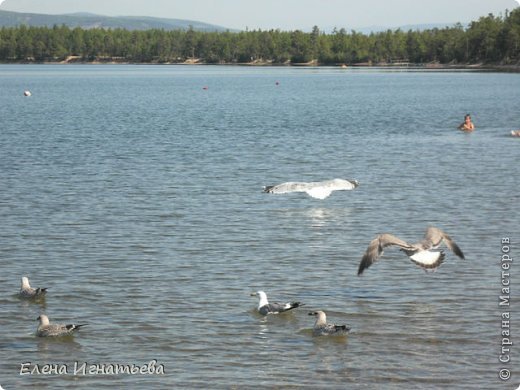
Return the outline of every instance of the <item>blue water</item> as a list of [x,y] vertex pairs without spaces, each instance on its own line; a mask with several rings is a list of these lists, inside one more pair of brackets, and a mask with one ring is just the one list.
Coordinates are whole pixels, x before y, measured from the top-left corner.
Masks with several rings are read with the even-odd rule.
[[[513,256],[519,257],[519,140],[509,136],[511,130],[520,128],[520,74],[430,71],[390,71],[379,69],[212,67],[201,66],[1,65],[0,70],[0,351],[0,384],[7,390],[24,387],[43,389],[96,388],[260,388],[359,389],[390,388],[510,389],[520,384],[520,347],[513,347],[513,364],[499,364],[501,314],[504,308],[499,307],[501,238],[510,237]],[[425,274],[396,249],[386,249],[383,259],[357,278],[357,267],[367,245],[377,233],[388,232],[412,242],[421,238],[427,225],[439,226],[454,238],[467,257],[461,261],[450,251],[437,273]],[[360,180],[357,190],[336,192],[323,201],[302,194],[272,195],[262,193],[262,187],[287,181],[318,181],[337,177]],[[72,375],[73,363],[146,365],[154,359],[164,366],[165,375]],[[39,313],[46,313],[53,322],[89,323],[73,339],[61,340],[40,339],[34,336]],[[261,288],[274,300],[299,300],[307,306],[286,315],[261,317],[254,312],[258,301],[249,294]],[[312,319],[306,312],[322,309],[330,321],[351,326],[353,332],[345,339],[311,337]],[[15,297],[24,274],[34,285],[50,288],[46,300],[35,304]],[[68,375],[19,375],[22,362],[41,365],[54,363],[69,367]],[[478,130],[466,135],[455,129],[469,111]],[[513,287],[511,323],[519,321],[517,294]],[[512,379],[502,383],[497,374],[504,367],[512,370]],[[512,284],[517,282],[520,271],[512,267]]]

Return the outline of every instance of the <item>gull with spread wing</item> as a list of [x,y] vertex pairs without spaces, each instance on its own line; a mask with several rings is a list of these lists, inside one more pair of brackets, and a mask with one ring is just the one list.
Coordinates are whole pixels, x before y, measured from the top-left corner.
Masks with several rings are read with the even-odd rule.
[[263,191],[267,193],[278,194],[283,194],[295,192],[305,192],[310,196],[319,199],[326,199],[333,191],[344,190],[352,190],[359,186],[359,182],[356,180],[334,179],[317,182],[287,182],[276,185],[269,186],[265,186]]
[[384,248],[391,246],[397,246],[409,256],[410,260],[427,271],[436,269],[443,263],[445,256],[443,251],[433,251],[443,243],[454,253],[460,258],[464,260],[464,255],[462,251],[449,235],[437,228],[433,227],[428,227],[423,239],[417,243],[411,244],[391,234],[386,233],[379,235],[371,241],[360,263],[358,270],[358,275],[361,275],[365,269],[369,267],[382,256]]

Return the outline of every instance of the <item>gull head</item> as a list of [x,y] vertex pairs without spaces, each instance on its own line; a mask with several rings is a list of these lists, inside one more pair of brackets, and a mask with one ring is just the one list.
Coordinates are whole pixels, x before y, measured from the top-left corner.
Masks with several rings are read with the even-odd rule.
[[30,286],[28,278],[24,276],[23,278],[22,276],[21,283],[21,287],[24,288],[30,288]]
[[256,296],[260,298],[261,300],[263,299],[267,299],[266,293],[264,291],[260,290],[255,292],[254,292],[249,295],[254,296]]
[[326,316],[325,312],[321,311],[317,311],[313,312],[309,312],[308,315],[311,315],[316,317],[316,324],[314,325],[322,325],[326,324]]
[[261,290],[251,294],[251,296],[256,296],[260,298],[258,308],[268,304],[267,296],[265,292]]
[[47,316],[45,314],[41,314],[36,320],[38,320],[39,321],[41,326],[49,325],[49,320]]

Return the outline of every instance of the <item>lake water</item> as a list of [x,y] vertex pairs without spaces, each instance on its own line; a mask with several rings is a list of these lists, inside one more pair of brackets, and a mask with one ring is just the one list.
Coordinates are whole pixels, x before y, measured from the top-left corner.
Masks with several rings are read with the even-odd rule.
[[[509,136],[511,130],[520,128],[520,74],[320,68],[263,68],[204,66],[109,66],[1,65],[0,70],[0,312],[0,385],[9,390],[24,387],[42,389],[184,388],[433,389],[512,389],[520,384],[520,346],[513,345],[510,364],[499,364],[502,312],[510,311],[513,325],[520,321],[518,299],[520,268],[513,263],[511,308],[500,307],[502,237],[511,238],[511,255],[520,259],[519,182],[520,140]],[[436,273],[426,274],[396,249],[389,248],[381,260],[358,278],[357,267],[368,244],[377,233],[389,232],[412,242],[421,238],[428,224],[440,227],[453,237],[467,256],[463,261],[447,250],[446,260]],[[289,181],[315,181],[336,178],[358,179],[357,190],[336,192],[323,201],[302,194],[272,195],[262,193],[262,186]],[[74,364],[147,364],[154,359],[165,368],[162,375],[73,375]],[[39,313],[46,313],[53,322],[89,324],[69,340],[35,338]],[[256,313],[257,300],[249,294],[262,288],[273,301],[299,300],[307,306],[288,314],[263,318]],[[308,311],[324,309],[330,321],[353,328],[348,338],[311,337],[313,320]],[[50,288],[44,303],[20,301],[16,295],[23,275],[35,285]],[[20,375],[22,363],[34,365],[57,364],[69,369],[60,375]],[[455,129],[469,111],[478,130],[466,135]],[[504,383],[497,375],[502,368],[511,369],[512,378]]]

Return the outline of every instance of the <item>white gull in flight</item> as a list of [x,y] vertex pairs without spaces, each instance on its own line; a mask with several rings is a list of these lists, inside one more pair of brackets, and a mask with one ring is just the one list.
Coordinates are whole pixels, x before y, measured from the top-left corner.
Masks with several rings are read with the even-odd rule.
[[272,186],[265,186],[263,191],[267,193],[278,194],[282,194],[294,192],[304,192],[313,198],[324,199],[328,197],[333,191],[344,190],[352,190],[359,186],[359,182],[356,180],[333,179],[317,182],[287,182]]
[[263,315],[273,314],[277,314],[299,307],[304,306],[299,302],[290,302],[282,304],[274,302],[273,304],[268,302],[266,293],[263,291],[257,291],[256,293],[252,293],[251,296],[259,296],[258,312]]
[[30,286],[29,281],[27,277],[22,277],[21,282],[21,286],[20,290],[19,295],[24,298],[35,298],[44,297],[46,293],[47,288],[34,288]]
[[313,335],[317,336],[328,335],[345,335],[349,332],[350,328],[345,325],[338,325],[326,322],[326,316],[325,312],[321,311],[317,311],[315,312],[311,312],[308,314],[317,317],[313,329]]
[[70,335],[81,327],[87,324],[66,324],[68,325],[60,324],[51,324],[47,316],[42,314],[36,319],[39,321],[39,325],[37,329],[36,335],[40,337],[53,337]]
[[383,253],[383,249],[388,246],[397,246],[409,256],[410,260],[427,271],[434,270],[441,265],[445,257],[444,251],[431,251],[431,249],[437,249],[443,241],[447,247],[460,258],[464,260],[464,255],[462,251],[451,237],[438,228],[432,227],[428,227],[422,240],[414,244],[410,244],[391,234],[380,234],[371,241],[360,263],[358,270],[358,275],[361,275],[365,269],[369,267],[380,258]]

